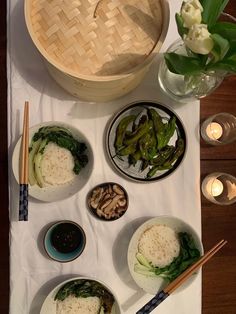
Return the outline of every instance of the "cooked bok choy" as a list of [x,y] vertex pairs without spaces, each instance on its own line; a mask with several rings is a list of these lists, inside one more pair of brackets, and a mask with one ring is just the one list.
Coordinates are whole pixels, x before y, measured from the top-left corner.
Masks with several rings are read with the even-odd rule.
[[168,265],[162,268],[153,266],[139,251],[136,255],[137,262],[134,267],[134,271],[140,274],[153,277],[158,276],[170,282],[174,280],[177,277],[186,269],[198,260],[200,256],[200,253],[195,244],[192,236],[185,232],[178,233],[180,245],[180,252],[178,256]]
[[41,165],[44,153],[46,147],[50,142],[55,144],[60,147],[69,150],[73,158],[74,164],[73,171],[76,175],[79,174],[82,168],[85,167],[88,162],[88,158],[85,152],[87,148],[85,144],[80,142],[73,137],[70,131],[63,127],[57,126],[48,126],[42,127],[33,135],[29,149],[29,182],[31,186],[37,184],[41,187],[45,186],[44,178],[43,178]]

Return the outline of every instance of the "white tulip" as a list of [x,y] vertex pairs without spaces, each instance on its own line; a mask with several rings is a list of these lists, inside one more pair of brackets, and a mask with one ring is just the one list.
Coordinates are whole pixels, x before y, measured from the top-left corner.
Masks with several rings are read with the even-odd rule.
[[203,11],[203,8],[199,0],[190,0],[183,2],[183,4],[181,10],[181,15],[183,19],[184,23],[184,27],[190,28],[192,25],[196,24],[200,24],[202,20],[201,12]]
[[196,53],[205,55],[209,53],[212,49],[214,45],[214,43],[207,28],[207,25],[203,24],[194,24],[190,29],[187,35],[184,36],[184,42],[186,46],[194,52]]

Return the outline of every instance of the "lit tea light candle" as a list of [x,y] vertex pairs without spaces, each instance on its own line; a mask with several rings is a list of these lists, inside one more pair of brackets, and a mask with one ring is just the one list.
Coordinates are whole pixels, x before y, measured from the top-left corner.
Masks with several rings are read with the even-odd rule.
[[223,190],[224,189],[223,184],[219,179],[214,178],[209,180],[206,186],[206,189],[209,194],[210,195],[214,197],[218,196],[222,194]]
[[220,124],[216,122],[213,122],[209,124],[206,129],[206,133],[209,138],[213,140],[217,140],[221,137],[223,133],[223,129],[221,125]]

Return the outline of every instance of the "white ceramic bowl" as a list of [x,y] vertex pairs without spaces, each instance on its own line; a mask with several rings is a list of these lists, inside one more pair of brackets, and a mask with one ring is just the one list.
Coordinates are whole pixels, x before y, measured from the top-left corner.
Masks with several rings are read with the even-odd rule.
[[[138,286],[148,293],[155,295],[158,291],[164,288],[167,283],[160,277],[151,277],[140,274],[134,271],[134,266],[137,262],[136,258],[136,254],[138,251],[138,243],[140,238],[144,231],[145,231],[154,225],[160,224],[165,225],[171,228],[177,232],[186,232],[192,235],[197,248],[200,252],[201,255],[203,255],[203,247],[200,238],[195,230],[188,224],[182,220],[178,218],[170,216],[161,216],[159,217],[153,218],[149,220],[144,223],[137,229],[133,235],[129,244],[128,251],[128,266],[132,277]],[[194,273],[179,289],[185,288],[192,283],[196,276]]]
[[[91,147],[86,137],[76,128],[72,126],[62,122],[54,121],[46,122],[34,126],[30,128],[29,133],[29,145],[34,134],[38,131],[40,127],[51,126],[60,126],[65,128],[69,130],[74,137],[81,142],[85,143],[87,147],[85,153],[88,157],[88,163],[74,179],[69,183],[58,186],[54,186],[41,188],[37,185],[31,186],[29,184],[29,195],[37,199],[42,201],[49,202],[57,201],[65,199],[73,195],[79,191],[87,182],[92,172],[93,166],[93,155]],[[19,163],[20,157],[21,137],[17,143],[14,150],[12,158],[12,167],[15,178],[19,183]]]
[[44,302],[41,308],[40,313],[41,314],[56,314],[56,302],[54,299],[54,298],[61,287],[67,283],[74,280],[85,279],[94,281],[99,283],[107,289],[113,296],[115,300],[112,310],[111,314],[121,314],[121,308],[118,300],[115,294],[111,289],[110,287],[109,287],[103,282],[99,280],[93,278],[87,277],[75,277],[68,280],[64,281],[58,285],[49,293]]

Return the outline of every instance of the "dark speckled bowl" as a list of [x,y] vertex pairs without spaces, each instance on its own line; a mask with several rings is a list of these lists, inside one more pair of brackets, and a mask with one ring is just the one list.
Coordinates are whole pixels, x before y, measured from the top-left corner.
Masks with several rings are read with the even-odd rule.
[[[55,223],[49,227],[45,234],[44,241],[44,247],[48,256],[52,259],[59,262],[63,263],[72,261],[74,260],[81,255],[85,247],[86,243],[86,236],[84,231],[81,226],[74,222],[72,221],[64,220]],[[67,224],[71,224],[73,228],[74,232],[76,232],[79,239],[79,240],[74,248],[73,246],[73,250],[69,252],[62,252],[55,248],[53,244],[53,233],[58,226],[65,223]]]

